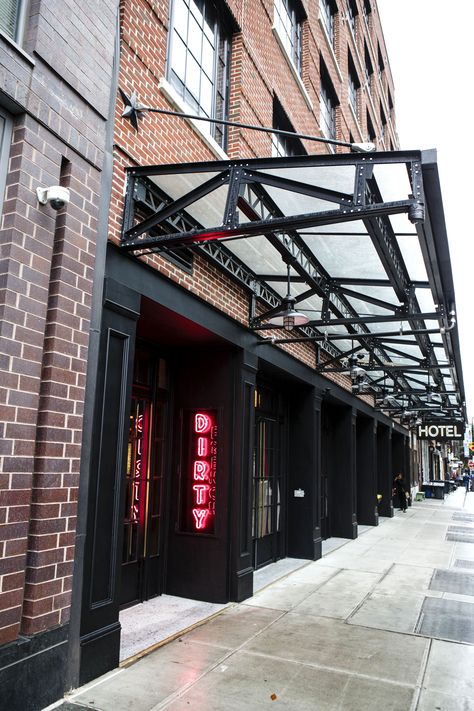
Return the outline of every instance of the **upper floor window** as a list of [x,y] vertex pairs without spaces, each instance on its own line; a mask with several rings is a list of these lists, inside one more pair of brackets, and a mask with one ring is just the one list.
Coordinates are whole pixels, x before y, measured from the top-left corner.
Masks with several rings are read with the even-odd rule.
[[[305,155],[306,151],[300,139],[296,137],[277,134],[272,134],[272,157],[279,157]],[[294,133],[294,128],[287,116],[278,100],[274,98],[273,107],[273,127],[276,129]]]
[[334,7],[333,3],[329,0],[320,0],[319,4],[320,8],[320,15],[322,23],[332,46],[334,46],[335,42],[334,16],[337,8]]
[[355,0],[347,0],[347,17],[349,26],[354,36],[356,35],[356,17],[358,13],[357,6]]
[[370,91],[372,89],[373,71],[373,67],[368,48],[366,43],[364,41],[364,49],[365,71],[365,76],[367,85]]
[[369,26],[370,19],[370,15],[372,11],[370,0],[364,0],[363,5],[363,12],[365,21]]
[[0,30],[16,42],[20,42],[23,29],[23,17],[25,8],[25,4],[24,0],[0,0]]
[[285,50],[295,66],[299,74],[301,74],[302,35],[301,28],[301,24],[302,16],[296,4],[293,0],[275,0],[274,5],[274,21],[275,29]]
[[327,138],[336,138],[336,107],[338,103],[337,97],[326,68],[321,61],[321,76],[320,99],[320,126],[324,136]]
[[[205,0],[174,0],[172,9],[168,63],[168,79],[191,109],[201,115],[219,119],[226,119],[228,110],[228,83],[230,42],[222,23],[215,10],[213,3]],[[211,123],[209,130],[211,135],[222,148],[225,144],[226,132],[223,126]]]
[[376,140],[376,134],[373,123],[371,119],[368,110],[366,115],[367,125],[367,140],[370,142],[375,142]]
[[348,64],[348,92],[349,102],[356,116],[358,112],[358,90],[360,87],[360,83],[354,63],[350,54],[349,53]]
[[11,119],[9,115],[7,114],[0,108],[0,215],[4,196],[5,186],[8,167],[8,161],[12,130]]
[[385,67],[383,58],[380,47],[378,44],[377,50],[378,70],[378,76],[381,81],[383,71]]

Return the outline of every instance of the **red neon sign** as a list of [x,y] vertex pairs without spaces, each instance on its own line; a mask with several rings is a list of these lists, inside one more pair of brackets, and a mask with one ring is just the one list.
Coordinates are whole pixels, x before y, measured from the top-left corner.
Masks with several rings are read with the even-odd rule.
[[217,439],[216,411],[198,411],[193,414],[192,419],[191,454],[191,501],[192,527],[195,532],[214,533],[215,507]]
[[140,489],[142,474],[142,468],[144,425],[144,418],[143,414],[137,414],[135,421],[135,436],[136,446],[132,485],[132,496],[130,517],[132,522],[137,523],[139,520],[140,496]]

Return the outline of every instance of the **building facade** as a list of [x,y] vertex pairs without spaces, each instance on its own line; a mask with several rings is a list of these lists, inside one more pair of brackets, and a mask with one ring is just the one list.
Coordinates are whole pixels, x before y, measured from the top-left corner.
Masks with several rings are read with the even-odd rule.
[[[260,0],[248,4],[240,0],[130,0],[68,4],[68,16],[61,19],[62,2],[9,2],[1,24],[4,197],[2,231],[2,468],[0,627],[0,680],[11,696],[10,708],[37,709],[119,664],[120,610],[164,593],[213,602],[242,601],[253,594],[253,570],[287,556],[310,560],[320,558],[322,541],[332,536],[355,538],[358,525],[377,525],[379,516],[393,516],[392,477],[398,470],[417,481],[418,458],[401,410],[381,406],[386,372],[369,392],[355,382],[356,369],[325,335],[261,344],[259,318],[274,314],[287,286],[264,242],[178,241],[169,247],[132,246],[136,225],[150,238],[200,232],[223,203],[232,229],[263,218],[282,217],[279,200],[284,190],[318,200],[350,201],[335,185],[301,187],[311,168],[326,180],[335,166],[340,174],[363,172],[369,190],[372,171],[347,153],[351,144],[375,143],[381,167],[397,162],[394,88],[376,4],[373,0]],[[350,338],[360,336],[356,303],[350,308],[347,291],[331,302],[329,271],[302,268],[314,258],[297,234],[290,249],[273,231],[268,242],[282,257],[289,288],[302,291],[309,274],[322,307],[345,321],[348,358],[362,350]],[[398,305],[408,284],[389,248],[382,256],[398,299],[391,320],[405,317]],[[60,211],[38,203],[36,187],[68,187],[71,201]],[[401,353],[415,363],[430,362],[431,345],[415,330],[420,357]],[[412,186],[418,186],[419,157],[403,156]],[[246,199],[247,174],[232,191],[230,175],[241,175],[253,170],[252,199]],[[343,264],[346,254],[329,245],[327,263]],[[277,182],[294,166],[303,172],[285,184]],[[19,691],[18,679],[33,676],[39,681]],[[368,341],[381,368],[382,358],[367,330]],[[260,258],[272,273],[248,267]],[[369,294],[367,303],[376,308],[385,302]],[[140,105],[173,113],[140,112]]]

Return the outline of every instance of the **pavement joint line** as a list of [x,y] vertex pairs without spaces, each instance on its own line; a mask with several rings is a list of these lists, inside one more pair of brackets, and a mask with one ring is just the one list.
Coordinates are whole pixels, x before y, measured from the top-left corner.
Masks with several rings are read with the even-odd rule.
[[[392,564],[388,570],[384,573],[382,573],[380,578],[374,583],[364,597],[344,620],[344,624],[351,624],[350,619],[360,610],[363,605],[372,595],[376,588],[384,579],[396,564]],[[356,624],[351,626],[357,626]]]
[[415,691],[412,700],[410,711],[415,711],[418,707],[419,702],[427,670],[429,659],[431,653],[432,643],[432,639],[429,639],[428,643],[424,652],[418,676],[417,682],[415,686]]
[[[390,684],[398,687],[414,689],[416,684],[402,681],[398,681],[381,676],[368,674],[314,662],[304,661],[287,658],[281,656],[273,655],[251,650],[238,650],[243,653],[252,656],[268,659],[274,661],[280,661],[305,667],[325,671],[346,675],[355,678],[375,681]],[[154,708],[149,711],[155,711]]]

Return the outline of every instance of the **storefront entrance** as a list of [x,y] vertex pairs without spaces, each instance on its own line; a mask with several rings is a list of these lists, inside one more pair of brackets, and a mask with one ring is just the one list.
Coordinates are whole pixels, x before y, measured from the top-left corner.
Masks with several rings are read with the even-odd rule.
[[163,592],[163,505],[165,453],[167,433],[166,429],[168,402],[166,363],[162,358],[153,359],[150,353],[138,351],[135,361],[134,379],[129,425],[127,460],[125,476],[125,498],[120,605],[125,606],[144,601]]
[[287,441],[287,428],[280,395],[267,387],[259,386],[256,391],[256,419],[255,446],[253,468],[253,495],[252,518],[253,554],[254,568],[258,568],[286,556],[286,541]]

